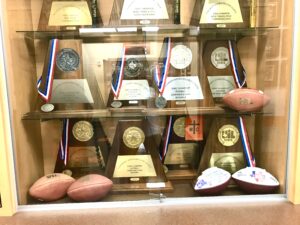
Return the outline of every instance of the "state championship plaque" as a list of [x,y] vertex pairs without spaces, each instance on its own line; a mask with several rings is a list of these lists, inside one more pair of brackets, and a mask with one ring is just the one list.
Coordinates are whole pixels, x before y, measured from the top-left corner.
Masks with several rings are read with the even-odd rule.
[[250,27],[250,19],[251,5],[249,5],[249,1],[239,0],[197,0],[195,4],[194,9],[193,15],[191,21],[191,25],[199,26],[202,28],[237,28]]
[[161,163],[153,135],[151,132],[149,122],[145,119],[141,120],[119,120],[116,130],[106,169],[106,176],[110,178],[114,183],[113,192],[142,192],[157,191],[161,192],[173,190],[171,184],[167,181],[162,164]]
[[[83,75],[82,57],[82,40],[64,40],[52,39],[49,43],[49,47],[46,56],[42,75],[38,82],[37,89],[38,87],[38,93],[43,103],[49,106],[53,105],[52,110],[83,109],[89,109],[97,107],[104,103],[99,103],[99,91],[94,81],[94,78]],[[45,112],[49,112],[50,107],[46,107],[43,105],[39,108]]]
[[182,107],[209,106],[213,104],[209,89],[207,78],[204,76],[199,76],[197,64],[198,58],[198,43],[194,42],[187,42],[179,39],[167,37],[163,42],[160,54],[156,67],[152,71],[157,91],[157,95],[155,103],[156,107],[161,108],[167,107],[171,108]]
[[104,174],[107,162],[109,149],[109,143],[101,124],[99,120],[83,119],[63,119],[63,126],[62,137],[59,144],[59,148],[54,172],[65,173],[72,174],[73,177],[80,177],[84,175],[93,173],[100,174]]
[[[173,24],[175,19],[174,16],[174,8],[172,0],[149,0],[145,1],[135,0],[114,0],[114,3],[110,20],[110,25],[140,25],[144,26],[144,25],[167,24]],[[177,23],[178,21],[177,17],[176,19]]]
[[194,179],[197,173],[197,169],[204,146],[203,127],[203,116],[168,116],[166,126],[163,135],[160,147],[160,152],[162,161],[165,167],[165,171],[168,179],[174,180],[187,179]]
[[241,122],[238,116],[234,118],[215,118],[212,123],[205,146],[200,162],[199,170],[199,174],[206,169],[210,167],[216,167],[221,168],[231,173],[233,173],[245,167],[246,163],[243,145],[249,141],[247,134],[241,129]]
[[246,87],[245,74],[246,74],[242,65],[239,55],[237,45],[235,41],[228,40],[220,41],[212,41],[208,40],[205,44],[203,52],[203,62],[208,80],[210,89],[215,103],[222,103],[222,99],[225,94],[234,89],[235,89],[239,83],[242,87]]
[[149,70],[149,66],[146,57],[145,46],[137,46],[133,47],[124,45],[121,54],[121,58],[117,62],[112,75],[111,88],[110,94],[107,103],[107,107],[113,108],[136,107],[146,107],[151,95],[151,78]]
[[90,26],[101,26],[102,22],[100,15],[99,8],[96,0],[44,0],[40,17],[38,29],[40,31],[58,31],[62,30],[69,31],[76,30],[81,27]]

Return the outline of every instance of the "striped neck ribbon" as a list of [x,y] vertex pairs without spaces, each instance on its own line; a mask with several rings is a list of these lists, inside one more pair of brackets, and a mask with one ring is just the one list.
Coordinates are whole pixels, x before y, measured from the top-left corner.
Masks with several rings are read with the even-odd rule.
[[41,86],[42,78],[43,76],[40,77],[37,83],[37,87],[38,93],[42,99],[46,102],[49,102],[51,98],[51,94],[52,90],[54,75],[55,66],[56,56],[58,48],[58,39],[53,39],[51,40],[50,41],[50,49],[49,60],[47,69],[45,85],[42,91]]
[[124,75],[124,71],[126,54],[126,48],[125,45],[122,49],[121,56],[121,61],[118,62],[118,64],[117,68],[118,68],[115,82],[112,81],[111,86],[113,92],[115,97],[118,98],[121,88]]
[[163,47],[165,47],[165,56],[163,60],[163,65],[161,69],[159,65],[156,65],[154,72],[154,80],[156,84],[160,94],[161,95],[163,94],[166,83],[167,78],[169,70],[170,65],[171,51],[171,38],[169,37],[164,39]]
[[64,119],[63,122],[63,130],[61,139],[59,147],[59,154],[60,158],[64,163],[65,167],[67,164],[68,158],[69,136],[69,119]]

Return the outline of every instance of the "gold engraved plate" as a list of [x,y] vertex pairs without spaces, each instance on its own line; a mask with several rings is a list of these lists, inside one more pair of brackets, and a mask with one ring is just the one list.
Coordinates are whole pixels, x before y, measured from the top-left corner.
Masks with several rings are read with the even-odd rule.
[[238,129],[235,126],[231,125],[225,125],[221,127],[218,132],[218,139],[221,144],[227,147],[233,146],[234,145],[238,142],[240,134]]
[[219,47],[215,49],[214,49],[211,55],[211,61],[215,68],[219,69],[223,69],[227,68],[230,64],[229,52],[227,48],[223,47]]
[[186,119],[185,117],[181,117],[177,119],[176,120],[173,125],[173,130],[176,135],[183,138],[185,137],[185,123]]
[[232,174],[241,169],[245,167],[243,152],[233,152],[231,153],[213,153],[211,157],[209,166],[212,167],[217,167],[225,170]]
[[192,60],[192,53],[191,49],[184,45],[177,45],[171,49],[171,57],[170,62],[173,67],[177,69],[184,69],[188,67],[191,64]]
[[145,135],[143,131],[140,128],[136,127],[130,127],[126,129],[123,134],[123,141],[125,145],[129,148],[137,148],[143,143],[145,139]]
[[168,149],[164,163],[164,164],[168,165],[183,164],[192,164],[196,156],[196,153],[198,145],[195,143],[185,143],[181,144],[169,144]]
[[48,25],[51,26],[71,26],[88,25],[92,25],[92,20],[88,5],[86,1],[53,1],[51,7],[50,15]]
[[200,24],[221,24],[238,23],[242,23],[243,21],[239,0],[205,0],[204,6],[203,9],[200,20]]
[[80,141],[84,142],[90,140],[93,136],[94,135],[93,126],[90,122],[86,121],[79,121],[75,123],[72,130],[73,136],[79,141]]
[[70,150],[69,165],[71,168],[78,167],[80,168],[85,167],[95,167],[99,166],[97,155],[95,148],[96,147],[72,147]]
[[135,156],[129,155],[119,155],[117,159],[117,160],[113,176],[115,178],[128,177],[132,178],[133,177],[153,177],[157,176],[155,170],[152,159],[150,155],[133,155]]

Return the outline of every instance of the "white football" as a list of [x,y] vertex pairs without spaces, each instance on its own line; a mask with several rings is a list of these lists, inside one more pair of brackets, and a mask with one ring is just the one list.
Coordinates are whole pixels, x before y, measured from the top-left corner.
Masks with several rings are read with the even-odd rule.
[[257,194],[264,193],[264,194],[273,192],[274,191],[279,187],[279,183],[277,179],[264,169],[263,169],[256,167],[249,167],[242,169],[233,174],[232,177],[239,187],[246,192],[249,193]]
[[219,194],[223,191],[225,190],[228,185],[231,178],[231,174],[228,172],[222,169],[216,167],[212,167],[202,172],[201,176],[199,176],[194,187],[194,190],[203,195],[215,195]]

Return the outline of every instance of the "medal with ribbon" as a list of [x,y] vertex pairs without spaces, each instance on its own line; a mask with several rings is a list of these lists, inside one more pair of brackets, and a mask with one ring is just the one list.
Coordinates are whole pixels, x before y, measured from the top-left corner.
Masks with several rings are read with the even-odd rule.
[[163,47],[165,47],[165,51],[163,60],[163,64],[162,68],[159,68],[159,65],[156,65],[154,72],[154,80],[157,86],[159,93],[160,96],[162,96],[165,87],[168,74],[170,65],[171,51],[171,38],[169,37],[164,39]]
[[[53,39],[51,40],[50,41],[50,46],[49,44],[50,49],[49,54],[49,61],[48,61],[46,70],[45,79],[43,75],[38,79],[37,86],[38,93],[42,99],[46,102],[49,102],[51,98],[52,87],[53,83],[55,66],[56,56],[57,51],[58,47],[58,39]],[[40,85],[42,84],[42,81],[44,85]],[[43,77],[45,80],[44,82]]]
[[112,81],[111,86],[113,92],[116,99],[118,98],[122,84],[123,79],[124,75],[125,60],[126,54],[126,48],[125,45],[122,49],[121,56],[121,61],[118,62],[117,71],[116,77],[115,81]]
[[[247,131],[245,125],[244,119],[240,116],[238,119],[239,129],[241,134],[243,150],[245,155],[247,166],[251,167],[255,167],[256,166],[255,159],[252,152],[249,140]],[[242,66],[242,71],[244,76],[244,80],[242,82],[239,72],[237,64],[236,56],[234,50],[233,45],[231,40],[229,40],[228,43],[230,59],[232,71],[234,75],[234,79],[237,87],[242,88],[247,85],[246,84],[246,73],[244,68]]]
[[166,133],[165,138],[163,142],[163,147],[161,148],[160,157],[162,162],[164,162],[165,157],[167,153],[170,137],[172,123],[173,121],[173,116],[169,116],[168,122],[166,128],[165,135]]
[[65,166],[67,165],[68,157],[68,149],[69,127],[69,119],[64,119],[63,122],[63,130],[61,140],[59,146],[59,155],[61,160],[63,161]]

